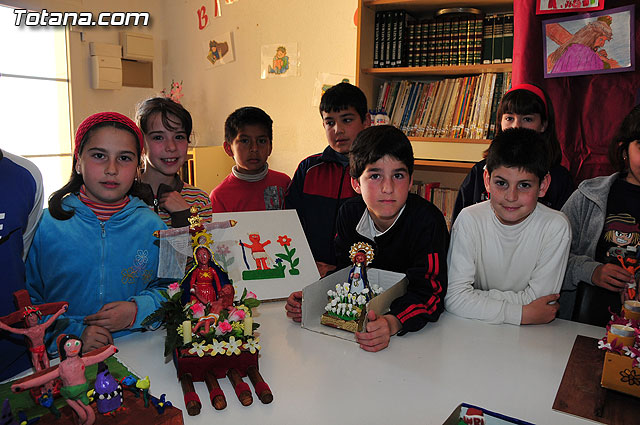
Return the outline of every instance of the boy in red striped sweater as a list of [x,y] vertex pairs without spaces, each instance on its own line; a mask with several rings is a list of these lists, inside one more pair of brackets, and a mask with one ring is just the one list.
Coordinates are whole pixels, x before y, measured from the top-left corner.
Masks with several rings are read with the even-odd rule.
[[[429,322],[436,322],[443,309],[443,302],[447,286],[447,269],[446,258],[449,242],[449,236],[443,215],[432,203],[414,194],[409,194],[414,163],[412,147],[406,136],[393,126],[377,126],[363,130],[356,138],[350,152],[350,170],[352,187],[360,195],[345,202],[339,211],[337,223],[337,235],[335,240],[338,270],[350,264],[349,251],[353,243],[364,242],[374,247],[374,257],[369,267],[405,273],[408,280],[407,292],[392,302],[388,313],[378,317],[373,310],[369,312],[366,332],[356,333],[356,338],[361,348],[367,351],[379,351],[387,347],[391,336],[419,330]],[[301,316],[301,308],[298,302],[298,293],[292,293],[287,301],[287,315],[297,321]]]

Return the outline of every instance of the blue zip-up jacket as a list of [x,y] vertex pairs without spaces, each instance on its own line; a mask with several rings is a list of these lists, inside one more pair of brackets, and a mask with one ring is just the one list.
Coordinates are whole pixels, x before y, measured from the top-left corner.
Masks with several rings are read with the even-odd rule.
[[76,210],[74,216],[68,220],[56,220],[46,209],[34,238],[27,260],[27,288],[35,304],[60,301],[69,301],[69,308],[47,332],[46,343],[50,353],[56,354],[55,339],[61,333],[69,333],[81,336],[85,328],[83,321],[85,316],[96,313],[106,303],[118,301],[136,301],[138,312],[132,328],[112,333],[114,338],[142,329],[141,322],[159,307],[163,298],[159,291],[169,282],[157,278],[159,241],[152,235],[154,231],[167,228],[160,218],[140,199],[132,197],[127,205],[105,222],[101,222],[91,210],[72,194],[63,199],[63,208]]

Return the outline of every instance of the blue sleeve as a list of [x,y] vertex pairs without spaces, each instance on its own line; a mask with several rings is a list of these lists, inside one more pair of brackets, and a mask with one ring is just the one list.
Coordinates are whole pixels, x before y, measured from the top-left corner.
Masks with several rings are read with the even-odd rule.
[[[143,290],[136,295],[129,298],[128,301],[134,301],[137,306],[137,314],[134,322],[130,329],[131,330],[138,330],[145,329],[141,324],[145,318],[157,310],[165,299],[160,292],[162,290],[166,290],[167,286],[174,281],[170,279],[161,279],[157,278],[149,283],[146,289]],[[159,323],[154,323],[147,328],[150,329],[156,329],[159,327]]]

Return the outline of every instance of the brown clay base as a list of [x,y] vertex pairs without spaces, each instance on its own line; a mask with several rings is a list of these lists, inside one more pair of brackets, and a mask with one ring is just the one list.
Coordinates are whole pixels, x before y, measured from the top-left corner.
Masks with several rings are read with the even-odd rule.
[[320,324],[332,327],[354,333],[362,330],[364,319],[364,315],[362,315],[358,321],[346,321],[335,317],[328,314],[329,313],[324,313],[321,317]]
[[[95,403],[92,403],[96,418],[95,425],[112,425],[116,424],[121,425],[134,424],[139,425],[142,417],[145,423],[157,425],[184,425],[182,411],[174,406],[166,407],[163,414],[159,414],[157,409],[149,402],[149,407],[145,408],[142,396],[137,398],[130,392],[124,390],[124,408],[119,411],[115,412],[113,416],[100,414],[96,411]],[[60,409],[61,415],[59,420],[52,414],[43,415],[38,422],[39,425],[78,424],[77,416],[68,405]]]

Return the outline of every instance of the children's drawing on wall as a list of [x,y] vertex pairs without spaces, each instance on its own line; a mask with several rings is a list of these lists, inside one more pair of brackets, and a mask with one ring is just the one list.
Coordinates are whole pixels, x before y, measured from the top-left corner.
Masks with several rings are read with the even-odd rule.
[[575,12],[589,12],[602,10],[604,7],[605,0],[536,0],[536,14],[560,13]]
[[601,12],[543,21],[544,53],[546,59],[545,78],[565,76],[631,71],[635,69],[634,58],[634,38],[630,35],[634,33],[634,6],[627,6]]
[[208,66],[208,68],[217,67],[234,61],[235,59],[231,32],[228,32],[208,39],[203,43],[203,47]]
[[202,5],[196,11],[198,19],[198,26],[199,30],[203,30],[204,29],[208,26],[209,22],[209,18],[207,14],[207,11],[206,6]]
[[298,75],[298,63],[299,57],[297,43],[285,43],[281,44],[274,44],[261,46],[261,78],[280,78]]
[[317,107],[319,106],[321,98],[325,91],[337,84],[342,82],[353,83],[355,82],[355,77],[347,75],[326,73],[318,73],[314,85],[314,89],[312,99],[312,106]]
[[[216,213],[213,218],[213,222],[202,224],[211,236],[210,240],[199,240],[198,244],[206,248],[213,262],[227,273],[237,293],[241,293],[244,287],[253,292],[261,299],[286,298],[291,291],[320,278],[309,247],[295,210],[272,210],[267,211],[230,213]],[[191,242],[187,228],[159,231],[161,262],[158,273],[160,277],[175,278],[184,272],[187,259],[194,254],[189,249]]]

